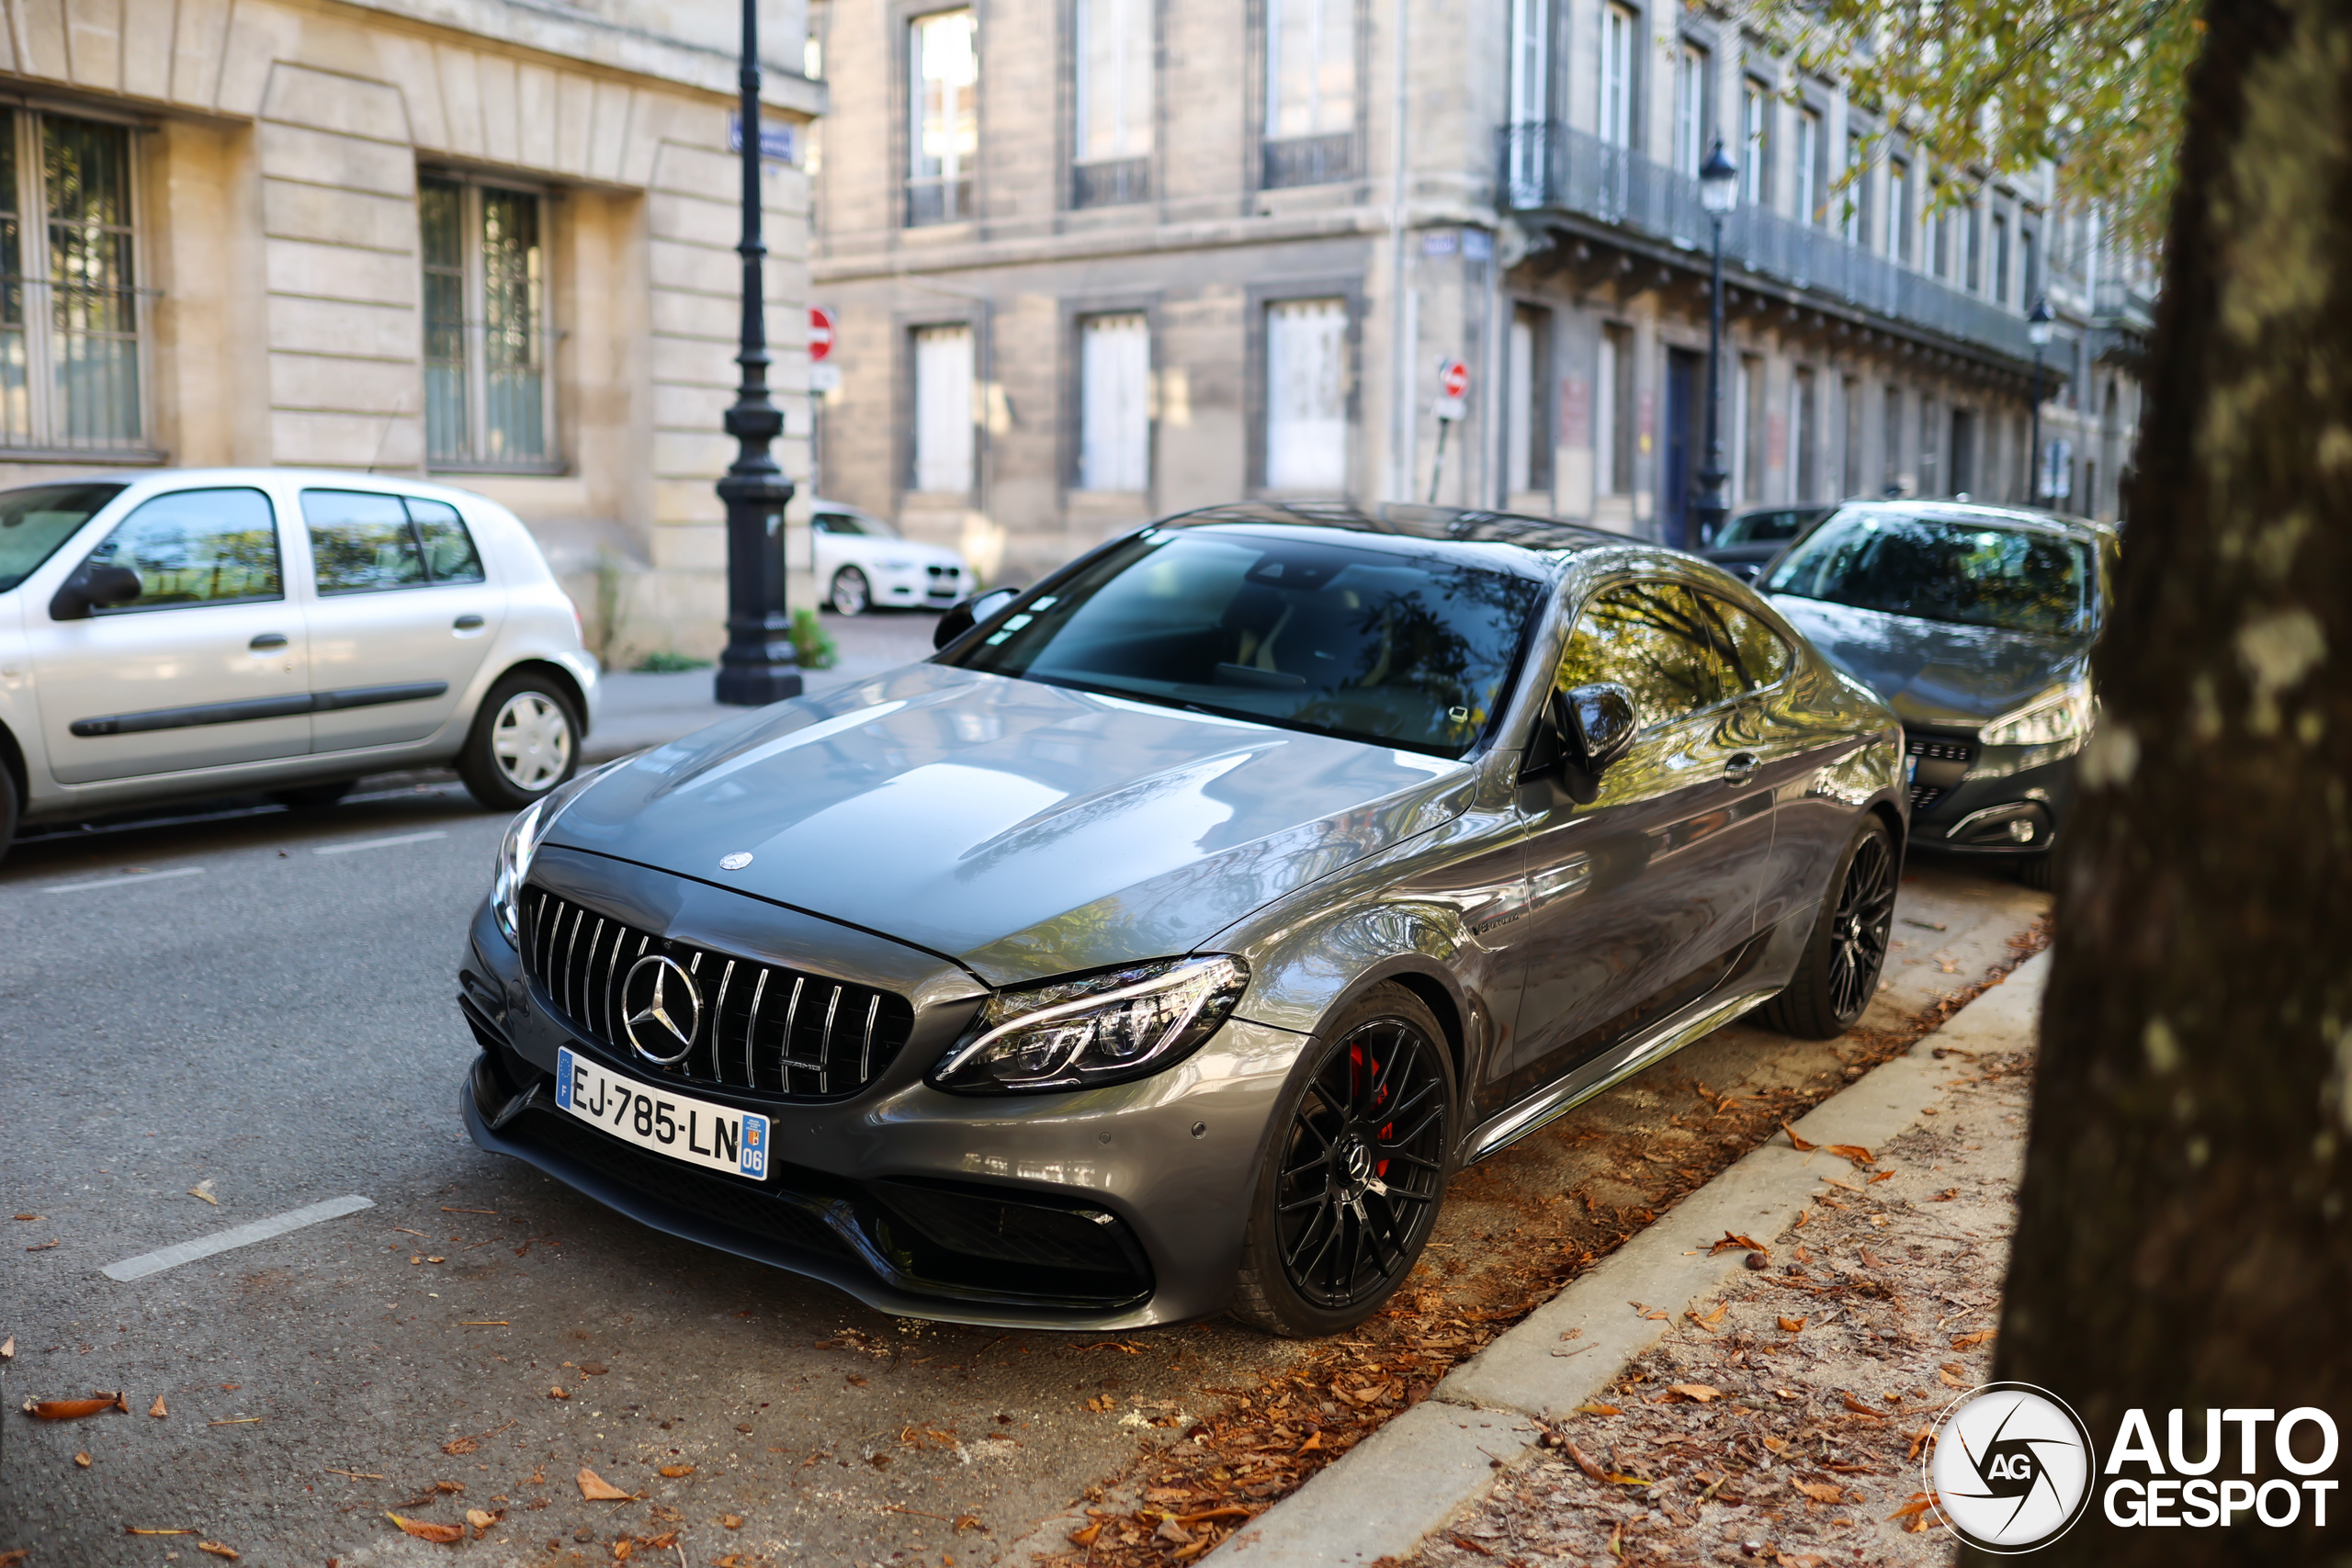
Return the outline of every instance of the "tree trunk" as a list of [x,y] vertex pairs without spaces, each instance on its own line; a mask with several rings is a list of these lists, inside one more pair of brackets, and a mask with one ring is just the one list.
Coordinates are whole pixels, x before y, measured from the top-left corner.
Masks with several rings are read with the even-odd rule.
[[[2087,1420],[2104,1469],[2126,1410],[2143,1408],[2161,1449],[2171,1408],[2186,1410],[2188,1455],[2202,1451],[2206,1409],[2327,1410],[2346,1440],[2329,1476],[2352,1483],[2352,8],[2335,0],[2234,0],[2208,6],[2206,52],[2191,78],[2181,179],[2172,220],[2118,602],[2096,660],[2105,716],[2083,760],[2083,802],[2063,852],[2057,941],[1996,1374],[2054,1391]],[[2293,1528],[2120,1529],[2093,1510],[2041,1559],[2114,1564],[2340,1561],[2352,1551],[2352,1486],[2331,1495],[2326,1529],[2313,1529],[2308,1492]],[[2225,1457],[2211,1480],[2239,1476],[2239,1427],[2224,1425]],[[2258,1427],[2260,1476],[2296,1482]],[[2314,1458],[2318,1432],[2302,1427],[2295,1449]]]

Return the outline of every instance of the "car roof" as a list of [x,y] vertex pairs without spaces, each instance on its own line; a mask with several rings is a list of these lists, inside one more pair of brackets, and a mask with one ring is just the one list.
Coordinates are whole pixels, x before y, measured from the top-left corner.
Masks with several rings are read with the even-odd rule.
[[2120,538],[2117,529],[2092,520],[2041,508],[1939,500],[1877,500],[1849,502],[1836,510],[1963,522],[1973,521],[2022,525],[2062,533],[2084,542]]
[[112,483],[127,488],[137,486],[238,485],[290,482],[305,486],[343,489],[383,488],[428,497],[494,504],[479,492],[432,479],[402,474],[294,466],[250,466],[246,467],[192,468],[167,467],[94,471],[36,483]]
[[1363,509],[1346,502],[1231,502],[1162,518],[1155,527],[1245,524],[1306,526],[1441,543],[1499,544],[1549,556],[1645,543],[1629,536],[1552,519],[1484,510],[1392,502]]

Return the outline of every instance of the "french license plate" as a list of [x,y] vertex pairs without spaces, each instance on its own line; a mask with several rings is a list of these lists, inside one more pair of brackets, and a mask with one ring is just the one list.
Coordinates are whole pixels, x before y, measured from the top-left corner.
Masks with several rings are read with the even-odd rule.
[[1914,755],[1905,758],[1905,780],[1906,785],[1916,782],[1916,776],[1919,759]]
[[558,1107],[631,1144],[689,1164],[764,1180],[772,1126],[767,1117],[662,1090],[610,1072],[566,1048],[560,1048],[557,1078]]

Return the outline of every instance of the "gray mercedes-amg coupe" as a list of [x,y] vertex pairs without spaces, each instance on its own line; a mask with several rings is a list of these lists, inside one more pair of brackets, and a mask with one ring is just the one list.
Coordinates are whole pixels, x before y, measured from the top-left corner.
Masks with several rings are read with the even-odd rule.
[[1406,1275],[1425,1243],[1450,1175],[1750,1009],[1781,1030],[1826,1037],[1859,1018],[1883,961],[1906,822],[1902,735],[1891,713],[1736,580],[1694,558],[1566,525],[1473,511],[1242,505],[1190,513],[1118,537],[1023,592],[981,596],[934,659],[825,694],[753,711],[573,781],[512,824],[463,964],[461,1006],[482,1047],[459,1096],[471,1135],[658,1229],[825,1280],[887,1312],[989,1324],[1112,1329],[1231,1312],[1276,1334],[1324,1335],[1368,1316]]

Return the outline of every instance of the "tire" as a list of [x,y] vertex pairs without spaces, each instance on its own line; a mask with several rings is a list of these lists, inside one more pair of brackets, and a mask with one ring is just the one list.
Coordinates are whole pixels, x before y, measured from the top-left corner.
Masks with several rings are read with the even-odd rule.
[[1459,1103],[1444,1033],[1425,1002],[1403,987],[1384,982],[1347,1007],[1309,1048],[1308,1065],[1280,1100],[1266,1154],[1255,1180],[1233,1314],[1252,1327],[1283,1337],[1315,1337],[1347,1330],[1373,1314],[1407,1277],[1422,1251],[1442,1199]]
[[834,612],[845,616],[855,616],[868,613],[872,607],[870,585],[865,574],[855,567],[844,567],[834,574],[828,594],[828,604]]
[[0,860],[4,860],[12,843],[18,823],[21,807],[13,776],[5,765],[0,765]]
[[1799,1038],[1830,1040],[1858,1022],[1871,998],[1888,950],[1896,889],[1896,862],[1893,836],[1883,822],[1873,815],[1867,818],[1840,859],[1793,976],[1785,988],[1758,1011],[1761,1021],[1772,1030]]
[[2053,891],[2055,883],[2055,852],[2046,852],[2020,858],[2018,863],[2018,876],[2020,883],[2028,888],[2044,892]]
[[507,676],[495,684],[483,700],[456,767],[470,795],[488,810],[517,812],[569,779],[577,770],[581,724],[572,698],[553,677],[526,671]]
[[357,780],[345,780],[273,791],[267,795],[268,799],[291,810],[322,809],[334,806],[352,791]]

